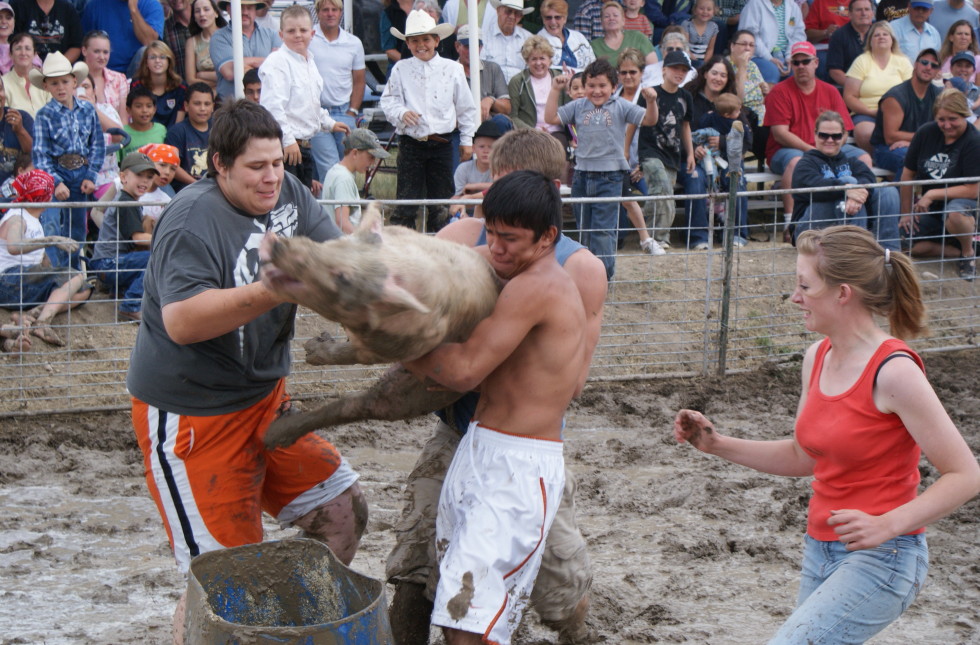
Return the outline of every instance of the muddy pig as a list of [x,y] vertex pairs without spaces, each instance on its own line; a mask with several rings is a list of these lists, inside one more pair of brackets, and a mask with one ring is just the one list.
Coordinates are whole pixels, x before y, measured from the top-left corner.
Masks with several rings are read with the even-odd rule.
[[[304,238],[280,238],[267,234],[260,249],[265,287],[343,325],[350,342],[334,342],[326,335],[306,343],[307,361],[312,364],[371,364],[410,360],[423,355],[443,342],[458,342],[466,339],[479,321],[491,314],[501,285],[490,264],[472,249],[459,244],[430,237],[402,227],[383,227],[380,213],[374,204],[364,210],[361,224],[353,235],[320,243]],[[316,414],[323,409],[281,418],[267,432],[266,445],[290,445],[302,435],[323,425]],[[412,416],[436,409],[442,400],[459,398],[456,393],[427,394],[421,382],[409,383],[404,374],[389,373],[401,386],[396,390],[412,389],[425,400]],[[399,419],[408,412],[398,411]]]

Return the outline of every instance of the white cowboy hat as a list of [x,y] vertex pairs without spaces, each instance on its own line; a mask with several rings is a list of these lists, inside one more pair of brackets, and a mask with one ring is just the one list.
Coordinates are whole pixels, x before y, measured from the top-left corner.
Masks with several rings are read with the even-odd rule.
[[73,65],[61,52],[52,52],[45,58],[41,70],[31,69],[29,73],[29,79],[32,85],[40,89],[45,89],[43,83],[44,79],[64,76],[69,75],[74,75],[79,84],[89,75],[89,69],[86,63],[82,62],[78,62]]
[[405,40],[410,36],[419,36],[429,34],[435,35],[441,40],[446,38],[454,33],[455,29],[454,25],[446,23],[437,25],[434,20],[427,12],[420,10],[414,10],[409,13],[406,22],[406,26],[404,34],[393,27],[390,28],[390,33],[397,38],[401,40]]
[[502,6],[520,11],[526,16],[534,11],[533,7],[529,8],[524,8],[524,0],[490,0],[490,5],[495,9],[496,9]]

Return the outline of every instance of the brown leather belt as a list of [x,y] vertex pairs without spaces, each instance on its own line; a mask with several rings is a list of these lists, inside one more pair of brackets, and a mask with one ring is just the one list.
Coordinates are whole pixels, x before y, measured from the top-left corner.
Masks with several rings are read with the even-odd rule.
[[65,154],[55,158],[56,163],[66,170],[75,170],[88,165],[88,160],[85,156],[78,154]]
[[447,138],[452,136],[451,134],[447,135],[431,134],[421,138],[417,138],[414,140],[421,142],[425,142],[429,141],[446,144],[450,143],[451,139]]

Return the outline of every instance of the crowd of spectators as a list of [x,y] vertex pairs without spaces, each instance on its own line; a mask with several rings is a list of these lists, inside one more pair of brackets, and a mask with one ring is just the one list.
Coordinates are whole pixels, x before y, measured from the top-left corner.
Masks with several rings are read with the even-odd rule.
[[[398,198],[448,198],[460,192],[451,180],[460,162],[469,161],[476,130],[490,119],[505,131],[512,126],[549,132],[568,151],[567,183],[575,187],[578,167],[620,187],[601,194],[672,194],[675,181],[691,194],[726,185],[725,135],[734,121],[743,121],[747,149],[755,150],[786,187],[808,187],[811,181],[793,175],[803,157],[835,160],[824,174],[867,178],[874,167],[905,176],[951,180],[977,166],[972,138],[944,136],[964,158],[924,161],[905,155],[923,125],[942,122],[933,106],[944,87],[963,93],[967,112],[947,100],[945,113],[973,130],[980,109],[978,12],[961,0],[582,0],[572,16],[566,0],[483,0],[478,3],[478,41],[470,35],[466,0],[385,0],[379,42],[367,44],[388,54],[388,79],[379,105],[399,136]],[[233,96],[232,23],[240,20],[248,97],[267,106],[285,131],[287,165],[318,196],[326,174],[353,151],[345,136],[358,125],[366,93],[365,44],[342,26],[343,0],[319,0],[283,24],[264,0],[241,0],[241,15],[228,16],[228,0],[0,0],[0,107],[4,108],[0,183],[12,181],[19,155],[53,177],[56,200],[85,201],[117,193],[120,161],[145,145],[168,145],[175,155],[164,188],[172,193],[200,180],[206,173],[210,117],[217,105]],[[964,242],[975,209],[950,210],[946,201],[929,192],[931,213],[904,213],[910,251],[960,257],[962,275],[972,277],[973,246]],[[636,203],[625,201],[622,223],[638,230],[646,252],[661,254],[672,242],[704,250],[711,216],[704,204],[687,201],[683,236],[673,232],[673,209],[668,202],[648,205],[641,218]],[[73,239],[79,245],[96,238],[84,208],[46,209],[37,218],[46,234]],[[873,194],[843,190],[838,211],[863,213],[869,229],[897,237]],[[805,218],[809,228],[830,223],[814,198],[785,196],[786,241],[792,241],[794,223]],[[588,105],[607,117],[605,124],[617,124],[611,132],[623,161],[596,163]],[[81,268],[78,248],[45,246],[45,256],[57,268]],[[474,105],[469,90],[471,46],[480,47],[480,103]],[[747,213],[738,205],[736,245],[748,242]],[[645,88],[653,88],[659,117],[647,125]],[[442,209],[428,209],[430,231],[446,223]],[[416,213],[401,207],[393,222],[415,226]],[[819,127],[843,128],[843,141],[817,128],[826,110],[840,119],[822,119]],[[959,241],[917,241],[923,230]],[[603,232],[598,255],[615,254]],[[959,194],[977,185],[951,182]]]

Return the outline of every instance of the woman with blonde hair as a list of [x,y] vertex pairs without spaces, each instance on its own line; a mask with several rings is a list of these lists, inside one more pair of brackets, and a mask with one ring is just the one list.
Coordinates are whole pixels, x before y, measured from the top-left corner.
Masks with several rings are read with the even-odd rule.
[[188,28],[190,35],[185,46],[185,81],[188,86],[196,82],[203,82],[207,84],[214,90],[217,86],[217,72],[210,55],[210,38],[220,28],[226,26],[227,22],[221,14],[214,0],[193,0],[191,5],[192,19]]
[[596,58],[588,39],[580,32],[566,27],[569,6],[565,0],[544,0],[540,7],[540,13],[544,26],[537,34],[547,39],[554,50],[551,66],[559,69],[566,66],[578,72],[582,70]]
[[168,127],[183,120],[185,115],[184,110],[186,87],[177,72],[175,55],[168,45],[162,41],[158,40],[146,45],[131,87],[143,86],[150,90],[156,100],[156,111],[154,121]]
[[51,100],[51,95],[46,91],[36,87],[29,81],[29,72],[35,68],[36,52],[34,39],[30,34],[23,32],[12,35],[9,40],[10,51],[13,67],[2,77],[6,89],[7,105],[12,108],[23,111],[33,118],[38,110]]
[[[802,366],[802,385],[793,437],[779,440],[747,440],[720,434],[701,412],[681,410],[675,419],[673,437],[705,452],[768,474],[813,478],[797,607],[770,641],[770,645],[810,642],[863,643],[895,621],[914,600],[924,583],[929,563],[924,526],[947,516],[980,492],[980,466],[927,380],[921,359],[902,341],[925,333],[925,312],[916,271],[906,256],[881,248],[868,231],[851,225],[804,232],[798,240],[796,287],[790,300],[800,308],[806,330],[825,336],[807,349]],[[921,452],[940,475],[919,495]],[[892,335],[882,329],[875,316],[887,317]]]
[[[526,68],[513,77],[508,84],[508,91],[511,102],[511,118],[517,128],[534,128],[550,133],[558,138],[567,147],[568,141],[562,126],[547,124],[544,119],[544,110],[551,87],[553,77],[559,75],[562,71],[550,68],[554,51],[547,39],[538,34],[527,39],[522,45],[521,54],[526,64]],[[558,105],[564,105],[570,98],[563,92]]]
[[591,41],[592,49],[597,58],[606,58],[612,65],[616,62],[620,53],[627,48],[636,48],[644,55],[647,64],[655,64],[658,59],[650,40],[640,32],[625,29],[625,11],[622,5],[616,0],[607,0],[603,5],[601,11],[601,17],[604,35]]
[[853,115],[855,144],[870,154],[873,150],[870,140],[874,128],[879,102],[886,92],[912,76],[912,65],[902,51],[888,21],[878,21],[871,26],[865,41],[865,52],[856,58],[847,72],[843,94],[844,102]]
[[[947,182],[913,187],[904,183],[900,188],[901,202],[900,212],[905,213],[899,223],[911,244],[910,253],[915,256],[957,259],[958,276],[971,282],[975,277],[976,263],[973,238],[976,230],[976,212],[980,183]],[[914,135],[905,158],[901,181],[968,178],[976,176],[980,163],[980,134],[967,120],[972,114],[965,95],[956,89],[946,89],[936,99],[933,107],[935,120],[920,127]],[[916,200],[913,195],[919,190],[923,191]]]

